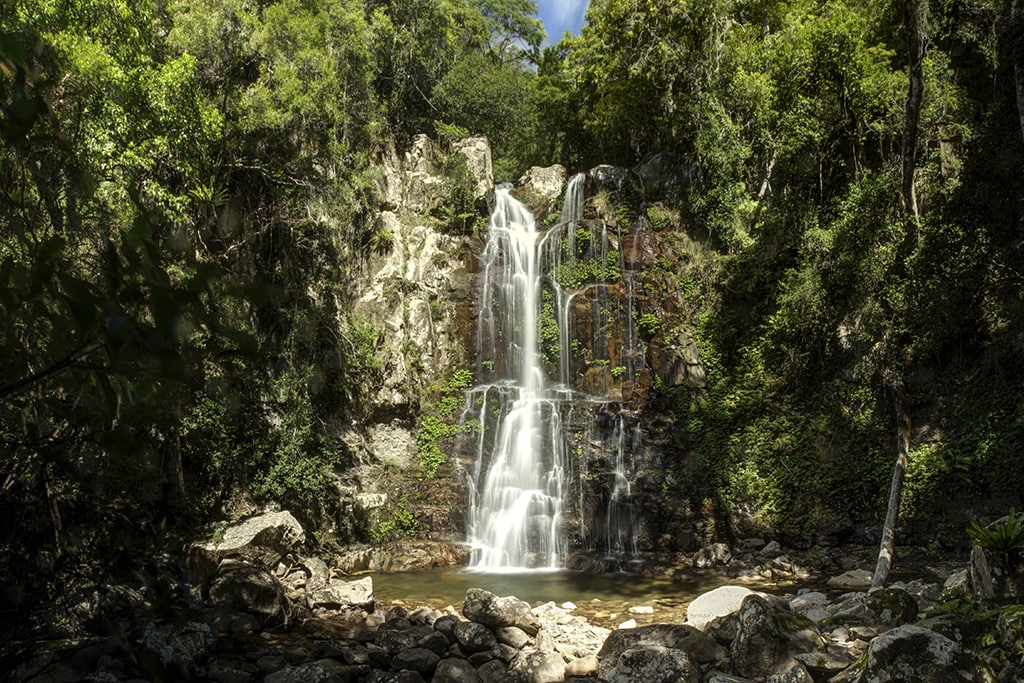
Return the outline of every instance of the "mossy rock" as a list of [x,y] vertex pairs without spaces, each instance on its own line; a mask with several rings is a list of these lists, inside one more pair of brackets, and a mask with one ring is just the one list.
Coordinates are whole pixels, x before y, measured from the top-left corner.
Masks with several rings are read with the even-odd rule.
[[[916,621],[918,613],[918,606],[916,600],[905,590],[889,588],[874,591],[868,594],[868,607],[879,617],[880,621],[896,626]],[[891,618],[885,618],[891,614]]]

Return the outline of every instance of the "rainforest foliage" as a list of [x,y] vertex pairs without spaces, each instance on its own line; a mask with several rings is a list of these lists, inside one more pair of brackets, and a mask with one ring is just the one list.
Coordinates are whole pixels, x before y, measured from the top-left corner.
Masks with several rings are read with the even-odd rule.
[[687,248],[670,255],[690,320],[665,320],[649,334],[671,335],[690,323],[709,379],[706,390],[669,397],[686,429],[680,448],[703,460],[703,490],[723,516],[739,496],[758,502],[762,522],[797,534],[874,517],[882,510],[894,446],[897,402],[908,406],[913,427],[905,512],[925,515],[949,502],[1002,501],[1020,508],[1024,481],[1018,450],[1024,439],[1022,204],[1024,197],[1024,37],[1019,0],[791,0],[592,0],[583,33],[547,45],[532,0],[167,0],[3,0],[0,31],[0,506],[7,518],[3,562],[52,576],[90,556],[116,560],[140,530],[206,518],[241,500],[282,503],[323,527],[333,514],[331,474],[353,464],[338,437],[380,377],[380,331],[351,313],[351,272],[389,244],[371,220],[378,203],[375,163],[422,131],[441,138],[483,132],[492,143],[498,180],[557,161],[573,171],[604,163],[632,166],[658,153],[688,173],[677,193],[651,199],[650,223]]

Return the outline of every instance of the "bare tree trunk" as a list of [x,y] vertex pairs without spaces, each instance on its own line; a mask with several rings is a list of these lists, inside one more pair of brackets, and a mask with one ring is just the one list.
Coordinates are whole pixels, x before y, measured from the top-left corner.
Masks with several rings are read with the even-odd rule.
[[927,0],[906,0],[904,4],[904,26],[906,33],[906,42],[909,76],[909,88],[905,108],[905,119],[902,143],[902,192],[905,209],[908,215],[916,222],[919,216],[914,180],[916,166],[919,125],[923,96],[923,62],[927,45]]
[[890,571],[894,554],[895,530],[900,505],[903,480],[908,464],[909,438],[911,426],[910,418],[898,393],[896,393],[894,400],[897,423],[897,455],[891,485],[886,518],[883,526],[878,558],[871,585],[872,589],[884,585]]
[[1013,0],[1011,7],[1010,35],[1014,36],[1011,48],[1013,56],[1013,61],[1016,89],[1016,98],[1018,113],[1021,129],[1022,141],[1024,141],[1024,3],[1020,0]]

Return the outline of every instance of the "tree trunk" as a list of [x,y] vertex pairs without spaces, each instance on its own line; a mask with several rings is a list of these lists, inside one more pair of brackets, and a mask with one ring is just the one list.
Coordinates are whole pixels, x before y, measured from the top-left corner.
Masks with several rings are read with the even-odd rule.
[[923,97],[923,60],[926,52],[927,32],[927,0],[906,0],[904,4],[904,26],[906,33],[906,45],[908,60],[909,86],[905,109],[905,120],[902,143],[902,192],[905,209],[908,215],[916,222],[919,216],[914,180],[916,166],[919,123]]
[[908,462],[909,440],[911,424],[909,416],[898,394],[894,399],[897,424],[897,455],[890,490],[887,513],[883,528],[878,558],[871,585],[872,589],[884,585],[890,570],[894,553],[894,534],[900,505],[903,480]]
[[1016,99],[1022,139],[1024,142],[1024,2],[1020,0],[1013,0],[1011,10],[1010,36],[1014,36],[1011,48],[1013,60],[1016,90]]

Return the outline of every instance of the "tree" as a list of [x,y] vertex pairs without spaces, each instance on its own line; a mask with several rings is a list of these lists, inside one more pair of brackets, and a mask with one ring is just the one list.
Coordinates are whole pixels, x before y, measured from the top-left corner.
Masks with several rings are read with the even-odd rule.
[[904,401],[898,393],[894,392],[893,402],[896,416],[896,458],[887,506],[887,513],[883,525],[879,552],[871,584],[872,588],[883,587],[887,579],[893,561],[895,541],[895,530],[901,503],[903,483],[908,464],[909,442],[911,423]]
[[1024,37],[1024,3],[1020,0],[1013,0],[1011,7],[1011,26],[1010,35],[1015,36],[1012,47],[1017,109],[1020,122],[1022,141],[1024,143]]
[[539,60],[541,46],[546,36],[542,22],[537,16],[537,6],[535,0],[473,0],[487,20],[491,32],[490,52],[499,61],[515,64],[525,60],[536,64]]
[[906,33],[906,48],[909,78],[909,85],[905,108],[903,143],[902,152],[902,188],[905,207],[910,218],[916,222],[920,217],[915,189],[915,177],[917,166],[918,129],[920,120],[924,87],[923,66],[927,45],[927,2],[923,0],[907,0],[903,3],[904,15],[904,29]]
[[442,122],[454,125],[468,131],[484,133],[491,143],[494,156],[494,171],[497,178],[510,180],[518,177],[538,155],[535,150],[538,124],[536,85],[536,75],[512,65],[494,61],[488,54],[470,53],[461,58],[436,86],[434,93],[434,102]]

